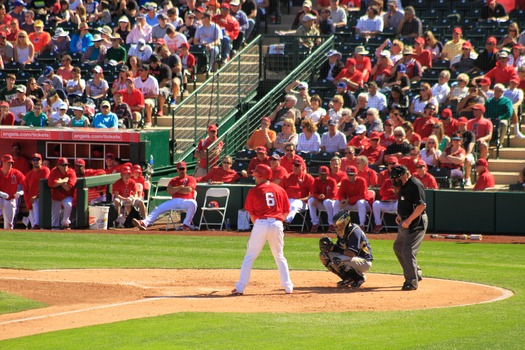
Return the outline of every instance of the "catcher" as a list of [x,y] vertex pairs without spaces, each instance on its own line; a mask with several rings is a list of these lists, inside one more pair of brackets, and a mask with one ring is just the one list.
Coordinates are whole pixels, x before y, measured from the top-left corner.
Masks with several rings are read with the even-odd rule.
[[334,216],[333,221],[336,230],[337,240],[335,244],[327,237],[321,238],[319,243],[320,249],[320,259],[324,266],[342,279],[336,286],[343,287],[350,286],[358,289],[366,280],[364,273],[368,271],[372,265],[373,258],[371,248],[365,234],[358,225],[351,223],[351,217],[348,211],[341,210]]

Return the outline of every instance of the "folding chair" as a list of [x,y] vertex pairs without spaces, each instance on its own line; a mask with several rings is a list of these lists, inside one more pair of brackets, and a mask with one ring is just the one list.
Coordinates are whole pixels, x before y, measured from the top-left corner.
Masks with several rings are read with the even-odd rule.
[[[158,193],[165,191],[172,178],[164,177],[159,179],[156,186],[154,195],[150,196],[149,202],[153,203],[154,208],[158,207],[157,206],[157,201],[165,202],[173,198],[169,195],[163,195]],[[166,215],[167,215],[168,219],[166,226],[166,230],[168,229],[168,225],[171,224],[175,225],[172,215],[173,211],[169,211]],[[151,211],[148,204],[148,211],[152,212]]]
[[[305,208],[300,210],[294,218],[294,219],[289,225],[288,223],[288,227],[300,227],[301,231],[299,232],[304,232],[306,227],[307,230],[308,228],[307,218],[308,216],[308,207],[306,204]],[[297,218],[298,223],[294,224],[293,222],[296,221]]]
[[[204,206],[200,208],[202,212],[199,225],[199,231],[204,223],[209,231],[209,225],[220,226],[220,230],[222,230],[224,225],[225,220],[226,212],[228,205],[230,190],[227,188],[209,188],[206,192],[205,200],[204,201]],[[206,219],[206,212],[214,212],[220,214],[220,222],[208,222],[208,219]],[[217,201],[218,207],[213,206],[209,206],[211,201]]]
[[[389,229],[397,229],[397,224],[393,225],[388,225],[388,221],[386,220],[385,215],[393,215],[397,217],[397,211],[383,211],[381,215],[382,229],[384,229],[386,231]],[[395,224],[395,221],[394,222]]]

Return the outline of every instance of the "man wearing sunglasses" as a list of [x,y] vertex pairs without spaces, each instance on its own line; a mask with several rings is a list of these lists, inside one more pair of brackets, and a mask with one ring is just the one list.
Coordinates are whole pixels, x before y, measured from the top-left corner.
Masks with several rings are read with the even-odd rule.
[[118,129],[118,119],[116,115],[110,111],[110,102],[105,100],[101,103],[100,107],[101,111],[95,115],[92,125],[96,128],[114,129]]
[[231,169],[233,161],[231,156],[226,156],[222,159],[221,166],[216,166],[210,169],[210,170],[206,175],[196,178],[197,182],[209,182],[218,184],[219,183],[232,183],[237,181],[240,177],[235,170]]

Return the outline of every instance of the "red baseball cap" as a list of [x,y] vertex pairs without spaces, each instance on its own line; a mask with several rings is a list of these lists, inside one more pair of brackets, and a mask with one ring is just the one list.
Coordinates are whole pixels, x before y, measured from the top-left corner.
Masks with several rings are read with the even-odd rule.
[[122,167],[121,168],[120,173],[123,174],[131,174],[132,172],[131,173],[131,168],[128,166],[124,166]]
[[139,164],[135,164],[134,166],[133,164],[132,171],[135,172],[141,172],[142,174],[142,168]]
[[37,153],[34,153],[31,158],[31,159],[35,159],[39,158],[37,159],[42,160],[42,158],[41,154]]
[[355,67],[356,63],[356,60],[353,58],[348,58],[346,62],[346,66],[348,66],[346,67],[354,65]]
[[456,27],[453,29],[453,33],[463,34],[462,33],[462,29],[460,27]]
[[370,135],[370,139],[374,140],[375,139],[380,139],[381,133],[379,132],[372,132]]
[[220,6],[221,9],[230,9],[230,5],[227,3],[222,3]]
[[448,118],[452,117],[453,113],[451,109],[447,108],[443,109],[441,114],[442,116],[443,117]]
[[208,131],[217,131],[218,129],[216,124],[210,124],[208,127]]
[[388,125],[393,126],[394,124],[392,120],[390,119],[388,119],[385,121],[385,125]]
[[61,158],[59,158],[57,162],[57,165],[65,165],[65,164],[69,165],[68,159],[63,157]]
[[85,168],[86,162],[85,164],[85,160],[78,158],[80,159],[76,159],[75,161],[75,165],[84,166]]
[[186,163],[183,160],[182,162],[178,162],[176,165],[177,169],[186,169],[187,167]]
[[517,78],[513,78],[509,80],[509,82],[513,82],[517,84],[521,83],[519,82],[521,81]]
[[272,170],[269,165],[263,164],[258,164],[254,170],[253,172],[258,174],[262,177],[268,179],[270,179],[272,176]]
[[487,37],[486,43],[490,43],[495,44],[497,43],[497,39],[493,36],[492,36],[488,38]]
[[265,153],[266,155],[267,151],[266,147],[262,146],[260,146],[256,148],[256,152],[259,153]]
[[346,173],[350,175],[354,175],[358,173],[357,167],[353,166],[348,166],[346,169]]
[[188,42],[184,42],[180,44],[179,48],[184,48],[188,49],[190,48],[190,44],[186,43]]
[[387,163],[393,163],[398,164],[398,158],[394,156],[389,157],[387,159]]
[[483,85],[489,85],[491,84],[491,80],[489,78],[485,78],[485,77],[481,79],[478,82],[478,84]]
[[105,155],[105,159],[106,158],[114,159],[115,157],[113,153],[108,153]]
[[462,44],[462,48],[472,49],[470,48],[472,48],[472,44],[470,42],[466,41]]
[[203,7],[198,7],[194,9],[194,12],[197,12],[204,13],[205,11]]
[[4,154],[2,157],[2,162],[7,162],[14,163],[14,159],[13,159],[12,155],[8,154]]
[[319,168],[318,173],[321,174],[329,174],[329,168],[326,166],[322,166],[320,167]]
[[266,116],[262,118],[261,122],[265,122],[269,124],[271,123],[271,121],[269,117]]
[[5,101],[1,101],[3,102],[0,102],[0,107],[9,107],[9,103]]
[[481,110],[483,112],[487,111],[486,110],[485,106],[482,104],[476,104],[471,107],[471,108],[475,110]]
[[427,165],[424,160],[421,160],[420,158],[416,164],[416,166],[424,166],[426,169]]
[[421,37],[419,37],[414,40],[416,44],[417,43],[423,45],[425,44],[425,39]]
[[461,124],[467,124],[468,120],[466,117],[462,116],[463,117],[458,118],[458,123]]
[[488,162],[487,160],[483,158],[479,158],[476,163],[477,166],[488,166]]

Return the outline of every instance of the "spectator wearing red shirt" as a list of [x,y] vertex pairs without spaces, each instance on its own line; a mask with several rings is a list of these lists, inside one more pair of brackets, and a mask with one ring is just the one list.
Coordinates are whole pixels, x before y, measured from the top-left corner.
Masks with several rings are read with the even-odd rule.
[[[394,123],[391,119],[387,119],[384,123],[385,132],[384,130],[384,132],[380,134],[380,139],[379,144],[386,149],[386,147],[387,147],[393,143],[394,143],[394,136],[393,132],[394,128]],[[395,111],[396,115],[400,116],[398,109],[390,112],[392,113]]]
[[365,179],[367,186],[375,187],[378,183],[378,180],[376,171],[368,167],[369,162],[366,156],[359,155],[357,158],[357,165],[356,167],[358,171],[357,175],[362,178]]
[[397,201],[398,197],[397,193],[395,193],[392,182],[388,177],[381,186],[379,194],[380,194],[380,199],[373,202],[372,208],[374,219],[375,224],[373,228],[373,233],[379,233],[383,229],[381,217],[384,212],[397,212]]
[[[48,184],[51,188],[52,206],[52,227],[60,227],[63,229],[70,229],[70,217],[72,209],[73,197],[75,189],[74,189],[77,179],[76,173],[73,169],[69,168],[69,164],[67,158],[59,158],[56,167],[52,169],[48,178]],[[63,212],[62,219],[60,214],[63,207]]]
[[370,146],[370,141],[366,135],[366,126],[361,124],[356,128],[355,135],[347,144],[348,146],[352,146],[357,150],[361,150],[365,149]]
[[489,188],[493,188],[495,185],[495,179],[488,169],[488,163],[486,159],[481,158],[476,161],[476,172],[478,176],[476,183],[473,189],[475,191],[482,191]]
[[296,147],[295,145],[290,143],[285,146],[285,154],[282,158],[281,156],[280,165],[286,169],[288,173],[292,173],[293,171],[293,164],[297,161],[301,162],[303,165],[303,169],[306,169],[306,165],[303,158],[295,153],[296,151]]
[[512,79],[519,79],[518,75],[514,67],[509,65],[509,57],[507,51],[500,51],[498,55],[498,64],[494,68],[484,75],[485,78],[489,78],[495,84],[500,83],[506,85]]
[[141,90],[135,88],[135,83],[133,77],[126,77],[126,89],[120,91],[122,98],[122,102],[126,103],[130,108],[132,112],[134,121],[138,122],[142,119],[141,112],[144,107],[145,107],[145,103],[144,96]]
[[474,116],[474,119],[469,120],[467,123],[467,130],[473,132],[476,137],[477,142],[479,151],[479,158],[483,158],[486,159],[488,154],[488,147],[490,142],[492,138],[493,129],[493,125],[491,121],[484,117],[485,109],[484,105],[480,104],[475,104],[472,108]]
[[378,186],[382,186],[387,179],[390,179],[390,172],[393,167],[399,165],[398,160],[398,158],[394,156],[389,156],[386,160],[387,169],[386,169],[382,171],[378,174]]
[[423,160],[419,160],[416,165],[417,170],[415,174],[413,174],[415,178],[419,179],[423,185],[426,189],[438,189],[438,185],[436,180],[434,176],[427,172],[428,169],[426,164]]
[[338,190],[336,180],[329,177],[329,168],[325,166],[321,166],[319,169],[319,177],[314,180],[311,191],[313,195],[308,199],[308,204],[312,225],[311,232],[317,232],[319,227],[319,221],[318,210],[324,210],[327,214],[329,227],[329,231],[335,231],[335,227],[333,225],[334,208],[336,202]]
[[424,115],[415,119],[413,126],[414,126],[414,132],[421,136],[422,140],[426,140],[432,132],[433,127],[439,120],[435,117],[436,109],[437,109],[435,105],[431,103],[427,103],[424,109]]
[[[339,186],[342,180],[346,179],[346,172],[342,170],[341,164],[341,160],[338,156],[334,156],[330,161],[330,167],[329,165],[330,170],[329,177],[334,179],[335,180],[336,180],[338,186]],[[338,212],[333,212],[336,213]]]
[[14,125],[15,117],[13,113],[9,111],[9,103],[5,101],[1,101],[3,102],[0,102],[0,125]]
[[458,132],[458,120],[452,117],[453,114],[451,109],[447,108],[446,108],[442,110],[441,115],[441,121],[442,121],[445,133],[446,136],[451,137]]
[[384,133],[376,132],[372,132],[370,136],[370,145],[366,148],[361,151],[359,155],[362,156],[366,156],[369,164],[372,164],[378,166],[382,164],[383,155],[386,147],[381,146],[380,143],[381,134]]
[[210,169],[210,171],[205,175],[201,177],[196,178],[197,182],[227,183],[232,183],[237,181],[240,177],[235,170],[231,169],[233,162],[231,156],[226,156],[222,158],[221,166],[216,166]]
[[366,219],[366,213],[372,211],[369,202],[369,197],[366,180],[358,175],[358,171],[356,167],[351,166],[346,169],[347,179],[343,180],[339,189],[337,198],[339,199],[335,203],[334,211],[337,213],[341,210],[357,211],[359,218],[359,224],[363,232]]
[[290,204],[290,211],[284,222],[285,228],[288,229],[288,225],[292,222],[296,214],[307,209],[307,204],[312,188],[314,181],[313,177],[305,172],[304,163],[300,161],[294,161],[293,166],[293,170],[281,183],[281,184],[288,196]]
[[444,151],[441,155],[439,159],[440,163],[440,167],[451,169],[450,179],[462,180],[463,174],[462,168],[466,157],[465,149],[461,145],[461,137],[457,136],[453,136],[451,141],[451,145],[447,146]]
[[223,146],[223,142],[219,141],[215,148],[211,150],[211,152],[208,151],[208,147],[218,139],[218,129],[216,124],[210,124],[207,129],[207,138],[199,141],[194,153],[194,157],[198,160],[198,166],[195,170],[194,175],[196,177],[200,177],[206,175],[209,169],[216,165],[219,159]]
[[185,162],[180,162],[176,164],[178,175],[171,180],[166,190],[168,194],[172,196],[172,199],[163,203],[153,210],[145,219],[141,220],[133,219],[133,225],[141,230],[146,230],[146,228],[156,221],[160,214],[173,210],[181,210],[186,212],[186,216],[183,222],[182,228],[184,231],[188,231],[192,230],[192,221],[197,209],[197,203],[195,199],[195,193],[197,183],[195,178],[186,174],[187,166]]
[[270,158],[270,166],[272,170],[272,175],[270,179],[270,181],[278,185],[281,185],[282,181],[288,176],[288,171],[283,167],[280,164],[281,157],[276,153],[274,153]]
[[367,56],[369,53],[364,46],[356,46],[354,53],[354,58],[356,62],[356,70],[362,72],[363,82],[368,82],[370,77],[370,73],[372,70],[371,59]]
[[229,57],[233,40],[236,40],[240,32],[240,26],[238,20],[234,17],[230,15],[230,5],[227,3],[222,3],[220,6],[220,14],[213,16],[212,21],[218,24],[224,30],[224,34],[221,43],[221,48],[222,60],[226,61]]
[[4,222],[4,229],[14,229],[14,219],[16,214],[18,203],[18,198],[23,195],[23,191],[19,191],[19,187],[24,183],[25,177],[20,171],[14,168],[14,158],[9,154],[2,155],[2,165],[0,169],[0,208],[2,211]]
[[427,69],[428,68],[432,68],[432,55],[430,51],[424,49],[425,45],[425,40],[423,37],[419,37],[415,39],[414,44],[414,54],[415,58],[421,65],[423,70]]
[[29,220],[32,229],[40,229],[39,222],[39,184],[41,179],[48,179],[51,170],[47,167],[42,165],[42,156],[38,153],[34,153],[32,156],[32,162],[33,168],[26,176],[24,183],[23,181],[24,198],[26,207],[29,211]]
[[355,148],[352,146],[347,146],[344,152],[345,156],[345,157],[341,159],[341,169],[345,169],[349,166],[357,166],[357,158],[355,155]]
[[267,150],[265,146],[260,146],[256,148],[256,156],[251,159],[247,170],[243,170],[241,173],[242,176],[246,178],[247,177],[253,173],[253,171],[258,164],[264,164],[270,166],[270,159],[267,154]]
[[348,90],[354,92],[358,89],[363,87],[363,75],[361,71],[357,70],[356,65],[356,60],[353,58],[349,58],[346,62],[345,68],[341,70],[341,72],[337,75],[333,81],[334,85],[336,85],[340,82],[346,83]]

